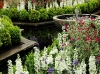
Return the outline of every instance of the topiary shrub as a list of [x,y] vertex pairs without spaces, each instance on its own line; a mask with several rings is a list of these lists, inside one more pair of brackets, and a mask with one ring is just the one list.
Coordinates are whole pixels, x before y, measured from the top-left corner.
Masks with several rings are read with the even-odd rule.
[[6,20],[11,24],[13,25],[12,21],[8,16],[4,15],[2,15],[2,19]]
[[19,19],[23,21],[24,21],[28,20],[29,16],[29,13],[25,10],[27,9],[24,9],[20,11],[19,14]]
[[57,8],[56,9],[56,15],[59,15],[64,14],[64,9],[60,7],[59,7]]
[[64,9],[64,13],[67,14],[72,14],[73,12],[73,11],[72,7],[66,6],[62,9]]
[[9,11],[9,16],[13,21],[18,20],[19,16],[19,12],[18,12],[17,8],[10,8]]
[[2,17],[1,22],[4,26],[7,30],[9,27],[13,27],[13,24],[6,19],[4,17],[3,19]]
[[40,14],[40,20],[44,21],[48,19],[48,14],[46,9],[42,8],[39,10]]
[[54,18],[52,17],[56,15],[56,11],[55,8],[49,8],[48,11],[49,20],[52,20]]
[[38,22],[40,19],[40,12],[37,10],[31,10],[30,14],[29,15],[29,20],[32,22]]
[[8,18],[10,17],[4,16],[3,15],[1,19],[0,17],[0,47],[2,44],[3,47],[10,46],[10,45],[20,43],[21,39],[21,32],[19,27],[15,26],[14,27],[10,19]]
[[13,44],[18,44],[21,40],[21,33],[19,27],[15,26],[11,27],[8,28],[11,38],[12,45]]
[[9,16],[9,10],[7,9],[0,9],[0,16],[4,15]]
[[2,43],[3,48],[4,47],[12,45],[11,44],[11,38],[9,33],[5,28],[1,28],[0,31],[0,39]]

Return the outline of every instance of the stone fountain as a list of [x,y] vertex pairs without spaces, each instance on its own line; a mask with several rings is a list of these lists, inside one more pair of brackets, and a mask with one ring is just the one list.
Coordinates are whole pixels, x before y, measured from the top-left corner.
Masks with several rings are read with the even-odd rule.
[[[62,25],[64,25],[64,23],[68,25],[69,25],[70,22],[74,22],[72,23],[76,22],[76,19],[84,19],[81,17],[92,18],[96,18],[100,17],[99,15],[91,14],[79,14],[79,11],[77,7],[76,6],[75,13],[76,14],[69,14],[57,15],[53,17],[54,22],[58,29],[62,30]],[[60,23],[63,22],[63,24]]]

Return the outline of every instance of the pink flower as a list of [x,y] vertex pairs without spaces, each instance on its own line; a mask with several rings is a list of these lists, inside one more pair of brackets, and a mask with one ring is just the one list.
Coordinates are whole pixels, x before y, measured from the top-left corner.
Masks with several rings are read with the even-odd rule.
[[97,37],[95,37],[95,41],[98,42],[99,40],[99,38]]
[[81,29],[79,26],[78,28],[79,32]]
[[94,30],[94,34],[96,35],[97,34],[97,30]]
[[88,50],[88,47],[86,47],[85,50]]
[[92,42],[92,35],[91,37],[90,35],[86,37],[86,40],[90,42]]
[[90,29],[90,27],[87,27],[86,30],[89,31]]
[[84,21],[83,20],[79,20],[79,22],[83,25],[84,25]]
[[95,24],[91,23],[91,26],[94,27],[95,27]]
[[92,17],[91,20],[95,20],[96,19]]
[[100,61],[100,57],[99,55],[96,59],[99,61]]
[[62,44],[62,46],[65,46],[67,44]]

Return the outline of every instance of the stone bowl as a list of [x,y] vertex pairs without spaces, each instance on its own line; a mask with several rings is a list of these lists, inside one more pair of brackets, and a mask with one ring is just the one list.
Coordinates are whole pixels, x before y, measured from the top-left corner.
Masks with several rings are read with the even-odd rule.
[[[75,14],[65,14],[61,15],[57,15],[53,17],[54,22],[58,29],[62,30],[62,25],[64,25],[59,22],[67,23],[65,24],[69,25],[69,22],[74,22],[72,23],[76,22]],[[79,15],[78,15],[80,19],[82,16],[86,16],[88,19],[90,16],[90,14],[81,14]],[[91,18],[98,18],[99,16],[100,15],[91,14]],[[72,19],[73,18],[75,19]]]

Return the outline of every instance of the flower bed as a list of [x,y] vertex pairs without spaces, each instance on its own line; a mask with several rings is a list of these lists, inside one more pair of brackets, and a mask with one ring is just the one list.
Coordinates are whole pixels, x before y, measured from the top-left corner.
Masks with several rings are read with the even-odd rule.
[[[58,34],[58,38],[52,43],[52,45],[47,48],[45,47],[43,51],[41,51],[37,48],[36,47],[34,48],[35,52],[31,52],[26,58],[26,65],[30,74],[34,73],[37,74],[45,74],[49,73],[54,74],[99,74],[100,56],[100,49],[99,51],[100,46],[99,41],[100,43],[100,36],[99,32],[100,28],[99,29],[100,21],[95,18],[90,18],[92,19],[87,19],[87,21],[81,20],[76,20],[76,22],[75,23],[71,22],[70,21],[70,25],[65,24],[65,26],[63,28],[63,32]],[[85,16],[84,18],[86,19]],[[34,58],[33,60],[31,59]],[[32,64],[29,64],[30,63]]]

